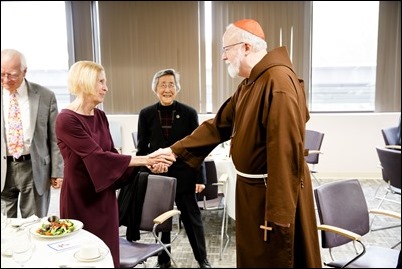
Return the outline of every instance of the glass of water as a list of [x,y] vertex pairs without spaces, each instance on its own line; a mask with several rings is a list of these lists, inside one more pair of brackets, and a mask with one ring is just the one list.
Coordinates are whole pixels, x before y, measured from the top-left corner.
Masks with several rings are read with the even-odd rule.
[[1,203],[1,229],[2,233],[3,231],[7,226],[8,223],[7,210],[5,201],[2,200]]
[[25,230],[18,232],[13,239],[14,241],[15,239],[12,249],[12,256],[15,262],[16,262],[22,267],[24,267],[27,262],[31,259],[33,252],[34,248],[34,244],[32,240],[30,232],[26,230]]

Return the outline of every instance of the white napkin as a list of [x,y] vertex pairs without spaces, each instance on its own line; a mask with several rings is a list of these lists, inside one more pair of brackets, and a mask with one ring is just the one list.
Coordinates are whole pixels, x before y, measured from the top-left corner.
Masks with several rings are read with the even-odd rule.
[[20,226],[26,223],[34,222],[35,221],[39,219],[36,215],[31,215],[30,217],[26,218],[14,218],[10,219],[10,224],[13,226]]

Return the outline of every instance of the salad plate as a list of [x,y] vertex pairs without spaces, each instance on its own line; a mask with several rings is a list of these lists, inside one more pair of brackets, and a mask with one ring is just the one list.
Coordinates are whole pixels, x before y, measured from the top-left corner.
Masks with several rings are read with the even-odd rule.
[[69,221],[73,223],[74,230],[70,231],[66,230],[59,234],[53,231],[57,230],[57,228],[56,227],[51,230],[54,232],[49,232],[49,234],[42,234],[38,232],[43,226],[43,225],[50,224],[48,221],[42,222],[40,225],[32,227],[30,230],[31,234],[32,234],[38,237],[51,239],[56,238],[60,238],[72,235],[76,233],[83,228],[84,225],[81,221],[72,219],[64,220],[66,219],[60,219],[59,222],[62,223],[65,221]]

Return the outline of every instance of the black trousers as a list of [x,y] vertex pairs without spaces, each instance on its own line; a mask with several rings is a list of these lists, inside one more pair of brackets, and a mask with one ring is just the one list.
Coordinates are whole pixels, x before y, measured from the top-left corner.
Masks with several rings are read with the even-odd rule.
[[[197,261],[201,261],[207,257],[206,248],[204,229],[202,219],[201,212],[198,206],[195,191],[190,193],[177,193],[175,200],[177,209],[181,211],[180,218],[182,222],[191,246],[194,256]],[[170,259],[165,251],[158,256],[158,263],[161,264],[168,262]],[[171,236],[170,232],[163,232],[160,240],[164,243],[171,243]]]

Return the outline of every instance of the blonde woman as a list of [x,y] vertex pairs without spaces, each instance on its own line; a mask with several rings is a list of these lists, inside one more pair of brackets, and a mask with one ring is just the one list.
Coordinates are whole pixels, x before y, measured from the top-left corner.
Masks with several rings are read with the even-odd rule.
[[61,218],[77,219],[83,222],[85,229],[100,237],[110,248],[116,269],[120,266],[119,261],[119,223],[118,208],[115,191],[130,179],[134,179],[137,171],[134,167],[147,166],[154,172],[165,172],[175,159],[156,154],[144,156],[134,156],[121,154],[115,149],[109,128],[109,124],[105,112],[95,107],[103,102],[108,89],[106,83],[106,75],[103,67],[95,62],[87,61],[79,61],[70,68],[68,79],[68,86],[71,93],[76,96],[74,101],[61,111],[56,120],[56,130],[57,142],[64,160],[64,179],[60,197],[60,214]]

